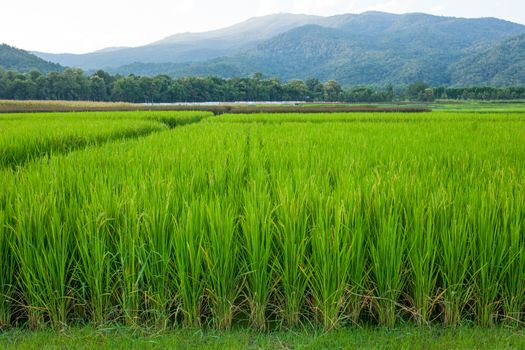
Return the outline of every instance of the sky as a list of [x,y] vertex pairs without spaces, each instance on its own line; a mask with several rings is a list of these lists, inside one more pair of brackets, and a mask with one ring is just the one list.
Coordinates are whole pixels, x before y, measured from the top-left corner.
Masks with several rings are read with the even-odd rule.
[[360,13],[372,10],[396,13],[423,12],[438,15],[473,18],[482,17],[495,17],[519,23],[525,24],[525,0],[323,0],[127,0],[2,0],[0,7],[0,42],[31,51],[39,51],[55,53],[85,53],[108,47],[138,46],[147,44],[177,33],[206,31],[225,27],[245,20],[252,17],[278,13],[297,13],[321,15],[325,16],[346,13]]

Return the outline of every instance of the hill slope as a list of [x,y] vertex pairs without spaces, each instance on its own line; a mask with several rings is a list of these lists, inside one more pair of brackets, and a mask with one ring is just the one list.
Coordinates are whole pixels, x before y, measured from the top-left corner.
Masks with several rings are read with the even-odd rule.
[[46,73],[53,71],[62,71],[64,68],[58,64],[48,62],[26,51],[22,50],[4,44],[0,44],[0,67],[9,70],[14,70],[22,72],[27,72],[33,70],[37,70]]
[[[314,76],[323,80],[335,79],[345,84],[408,83],[418,80],[425,80],[435,85],[442,84],[455,84],[460,81],[459,76],[452,76],[450,70],[457,62],[470,56],[487,47],[491,47],[511,37],[525,32],[525,27],[500,20],[490,19],[481,19],[471,20],[431,16],[422,14],[393,15],[382,13],[366,13],[362,15],[350,17],[344,24],[336,28],[325,28],[317,26],[306,26],[295,29],[271,39],[236,57],[237,65],[286,79],[301,78]],[[232,61],[225,58],[222,64]]]
[[[228,77],[252,74],[258,72],[288,80],[315,77],[322,80],[335,79],[346,85],[365,84],[406,84],[420,79],[432,84],[462,85],[474,81],[483,84],[495,81],[505,83],[505,77],[514,78],[508,82],[514,84],[525,83],[524,79],[500,72],[519,68],[520,53],[514,54],[506,60],[499,59],[494,78],[478,74],[481,78],[477,80],[467,76],[479,58],[515,37],[525,34],[525,26],[493,18],[471,19],[435,16],[418,13],[400,15],[378,12],[367,12],[359,15],[349,14],[327,17],[283,14],[254,18],[228,28],[204,33],[188,33],[175,35],[143,47],[116,49],[83,55],[56,55],[38,54],[47,59],[86,69],[106,69],[113,73],[150,75],[167,74],[174,76],[213,75]],[[514,50],[524,52],[519,45]]]
[[464,59],[454,66],[451,73],[453,79],[459,85],[489,85],[493,86],[516,85],[521,85],[525,84],[525,34],[505,41],[497,46],[482,50]]
[[68,66],[72,66],[84,69],[113,68],[138,62],[143,63],[166,63],[198,62],[229,55],[285,32],[293,28],[312,23],[325,23],[328,18],[317,16],[282,14],[260,17],[256,17],[235,25],[222,29],[200,33],[187,33],[177,34],[141,47],[129,48],[115,48],[105,49],[86,54],[51,54],[39,52],[34,53],[41,58]]

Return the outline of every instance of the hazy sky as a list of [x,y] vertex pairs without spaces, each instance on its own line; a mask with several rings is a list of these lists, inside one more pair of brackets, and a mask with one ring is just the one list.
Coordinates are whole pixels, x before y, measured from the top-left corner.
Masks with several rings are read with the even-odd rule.
[[347,13],[359,13],[370,10],[376,10],[396,13],[417,12],[464,17],[496,17],[525,24],[525,0],[268,0],[71,0],[2,0],[0,7],[0,41],[23,49],[50,52],[66,52],[83,53],[111,46],[137,46],[149,43],[176,33],[191,31],[204,31],[224,27],[247,19],[251,17],[283,12],[328,15]]

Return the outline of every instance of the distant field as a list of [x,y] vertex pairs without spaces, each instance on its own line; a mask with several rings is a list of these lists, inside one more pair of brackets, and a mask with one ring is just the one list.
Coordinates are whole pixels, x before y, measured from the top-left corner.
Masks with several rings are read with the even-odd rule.
[[495,113],[461,112],[453,111],[442,112],[402,113],[397,112],[387,113],[280,113],[264,114],[266,113],[250,114],[224,114],[206,120],[206,122],[217,123],[251,123],[274,124],[299,123],[363,123],[367,122],[372,123],[399,123],[403,124],[410,123],[430,123],[450,121],[453,122],[508,122],[517,121],[521,122],[525,121],[525,114],[521,113],[505,113],[504,118],[499,112]]
[[142,104],[107,102],[73,101],[22,101],[0,100],[0,113],[29,112],[57,112],[102,111],[138,111],[142,110],[157,111],[182,111],[186,110],[207,111],[217,114],[230,113],[277,113],[298,112],[302,113],[373,112],[423,112],[432,110],[453,111],[498,112],[525,112],[525,101],[463,101],[441,100],[430,103],[401,102],[395,103],[309,103],[257,104],[228,103],[218,104]]
[[356,112],[367,112],[371,111],[382,112],[416,112],[429,111],[430,109],[424,106],[365,104],[284,104],[244,104],[240,103],[208,104],[172,104],[139,104],[104,102],[85,102],[63,101],[22,101],[0,100],[0,113],[27,112],[58,112],[93,111],[138,111],[142,110],[151,111],[185,111],[189,110],[202,111],[208,111],[216,114],[229,113],[259,113],[264,112],[268,113],[299,112],[303,113]]
[[456,101],[444,100],[428,105],[434,110],[441,110],[464,111],[487,112],[525,112],[525,101]]
[[[12,329],[0,337],[0,346],[8,348],[52,338],[59,349],[77,346],[68,342],[67,329],[94,345],[104,337],[99,330],[126,329],[123,335],[116,334],[115,341],[133,338],[129,332],[176,332],[170,337],[149,340],[167,344],[179,335],[184,343],[196,332],[202,335],[196,342],[213,348],[214,340],[205,334],[230,329],[231,348],[284,344],[327,348],[347,343],[351,333],[357,348],[370,334],[388,344],[429,344],[426,336],[463,347],[488,348],[524,344],[521,329],[525,315],[525,114],[517,112],[333,113],[299,113],[219,114],[195,111],[69,112],[63,113],[4,113],[0,117],[0,279],[0,329]],[[319,338],[315,344],[309,334],[328,331],[336,338]],[[65,338],[54,332],[66,329]]]
[[[426,109],[430,109],[436,111],[448,111],[497,112],[525,112],[525,101],[514,100],[504,101],[468,101],[446,100],[436,100],[438,101],[426,103],[410,102],[387,103],[371,104],[373,105],[380,106],[384,108],[403,108]],[[358,103],[356,104],[333,104],[333,106],[358,106],[371,105],[369,104]],[[310,106],[321,106],[317,104],[306,104]],[[331,104],[322,104],[326,106]]]

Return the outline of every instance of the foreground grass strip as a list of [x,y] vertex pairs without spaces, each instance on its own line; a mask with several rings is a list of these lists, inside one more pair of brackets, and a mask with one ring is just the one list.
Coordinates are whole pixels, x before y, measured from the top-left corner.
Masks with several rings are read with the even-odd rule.
[[183,349],[343,349],[427,349],[431,350],[460,349],[491,349],[522,349],[525,345],[525,334],[521,331],[514,331],[503,328],[493,328],[489,329],[462,327],[453,329],[439,328],[417,328],[403,327],[394,330],[372,329],[355,329],[332,331],[328,333],[304,330],[284,332],[257,333],[252,331],[234,330],[225,332],[190,330],[157,333],[148,335],[130,329],[109,327],[97,330],[90,328],[76,328],[61,332],[46,331],[26,332],[20,330],[10,331],[0,334],[0,347],[7,350],[42,349],[162,349],[170,348]]

